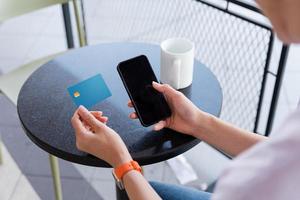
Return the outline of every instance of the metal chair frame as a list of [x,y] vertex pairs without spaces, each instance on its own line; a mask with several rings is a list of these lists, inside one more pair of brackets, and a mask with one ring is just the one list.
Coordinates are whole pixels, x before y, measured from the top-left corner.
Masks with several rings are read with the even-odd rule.
[[[87,45],[87,44],[86,32],[84,24],[85,24],[83,13],[84,15],[83,5],[82,1],[78,2],[78,0],[72,0],[73,3],[76,22],[79,40],[79,46],[81,47]],[[56,200],[61,200],[63,199],[62,192],[60,176],[59,165],[57,157],[53,156],[54,155],[49,154],[49,159],[53,180],[53,181],[55,196]],[[62,4],[63,17],[64,21],[66,36],[68,49],[75,48],[74,41],[72,30],[71,17],[69,7],[69,2]],[[0,165],[3,164],[3,159],[1,147],[2,143],[0,137]]]
[[264,70],[263,79],[261,85],[261,90],[257,107],[256,114],[253,131],[258,134],[258,125],[260,121],[263,99],[265,96],[265,90],[268,77],[269,76],[275,77],[275,83],[273,89],[272,95],[271,102],[268,113],[267,122],[265,126],[265,131],[259,134],[266,135],[264,136],[269,136],[271,132],[278,102],[282,81],[286,64],[286,62],[289,50],[289,45],[282,44],[281,52],[277,70],[277,73],[272,72],[270,69],[270,60],[272,55],[274,42],[274,33],[271,26],[259,22],[235,12],[234,12],[229,9],[230,5],[234,5],[251,11],[258,14],[263,15],[261,10],[257,7],[253,5],[250,5],[242,1],[234,0],[224,0],[226,3],[226,7],[221,7],[217,5],[204,0],[195,0],[198,2],[214,8],[231,15],[256,25],[262,28],[267,30],[271,32],[269,46]]

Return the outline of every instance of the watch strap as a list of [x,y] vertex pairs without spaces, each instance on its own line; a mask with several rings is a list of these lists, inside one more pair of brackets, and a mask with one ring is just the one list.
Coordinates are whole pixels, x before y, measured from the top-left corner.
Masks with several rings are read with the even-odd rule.
[[114,172],[116,176],[119,180],[122,180],[123,176],[128,172],[132,170],[136,170],[137,171],[142,172],[142,168],[140,166],[137,162],[132,160],[133,161],[128,162],[116,167],[114,170]]

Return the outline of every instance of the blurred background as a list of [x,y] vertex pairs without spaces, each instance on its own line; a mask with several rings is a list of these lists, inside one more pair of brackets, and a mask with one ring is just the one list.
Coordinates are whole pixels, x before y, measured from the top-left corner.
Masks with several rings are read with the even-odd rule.
[[[81,12],[85,26],[87,45],[94,45],[102,43],[124,41],[153,43],[158,44],[169,37],[184,37],[194,41],[196,49],[195,57],[202,62],[215,73],[222,86],[224,98],[221,118],[249,130],[272,137],[271,127],[274,133],[282,121],[297,105],[300,95],[300,46],[292,45],[288,47],[283,45],[270,30],[271,25],[267,19],[260,14],[253,1],[235,1],[215,0],[211,1],[175,0],[83,0],[80,4],[82,8]],[[54,199],[53,184],[48,159],[48,154],[32,143],[25,135],[20,125],[15,106],[4,95],[0,94],[0,132],[2,143],[3,163],[0,167],[0,199]],[[68,48],[61,4],[48,7],[0,22],[0,76],[11,72],[21,66],[48,55],[66,51]],[[59,160],[64,199],[115,199],[114,184],[110,169],[87,167]],[[197,178],[185,184],[200,189],[205,189],[216,180],[230,159],[203,142],[182,155],[192,168]],[[172,161],[145,166],[145,175],[147,179],[180,184],[180,178],[173,169]],[[79,48],[79,38],[77,37],[74,11],[71,2],[69,8],[73,30],[74,48]],[[278,92],[278,100],[274,93]]]

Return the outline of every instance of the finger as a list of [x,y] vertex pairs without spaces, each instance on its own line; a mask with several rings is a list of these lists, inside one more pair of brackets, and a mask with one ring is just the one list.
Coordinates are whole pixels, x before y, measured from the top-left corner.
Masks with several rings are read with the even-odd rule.
[[93,131],[91,127],[89,125],[85,124],[84,125],[85,129],[89,132],[92,132]]
[[91,130],[91,127],[89,125],[85,124],[84,125],[85,129],[89,131]]
[[102,124],[94,117],[95,116],[91,114],[84,106],[80,106],[78,109],[78,114],[82,119],[84,121],[93,128],[98,128],[102,127]]
[[137,112],[134,112],[132,113],[128,116],[132,119],[137,119],[138,117],[136,113]]
[[133,107],[133,104],[131,100],[129,100],[127,105],[129,106],[127,107]]
[[76,133],[78,132],[82,132],[86,131],[85,125],[83,123],[80,119],[80,116],[79,116],[77,111],[76,111],[73,116],[71,120],[71,123],[73,127],[74,128]]
[[102,122],[102,119],[100,119],[104,116],[99,116],[95,115],[97,116],[94,115],[95,118],[101,122]]
[[108,117],[104,116],[103,117],[103,112],[101,111],[90,111],[94,116],[96,119],[103,123],[106,123],[108,121]]
[[166,126],[166,122],[163,120],[161,121],[160,121],[156,124],[155,124],[153,129],[156,131],[160,130]]
[[95,117],[99,117],[103,115],[103,112],[101,111],[90,111]]
[[77,138],[88,138],[91,129],[91,127],[83,122],[83,120],[82,122],[78,113],[78,111],[76,111],[73,116],[71,120],[71,123],[75,131],[76,137]]
[[107,123],[108,119],[109,118],[104,116],[100,118],[100,121],[103,123]]
[[98,117],[96,116],[95,118],[100,121],[100,122],[105,123],[108,121],[108,117],[104,116]]

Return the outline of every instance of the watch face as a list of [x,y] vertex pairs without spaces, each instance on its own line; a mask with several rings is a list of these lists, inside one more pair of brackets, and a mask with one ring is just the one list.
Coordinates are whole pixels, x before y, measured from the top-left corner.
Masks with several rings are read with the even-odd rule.
[[122,180],[118,179],[118,178],[114,172],[114,170],[112,170],[112,174],[114,179],[115,179],[115,182],[118,187],[120,190],[124,190],[125,189],[123,184]]

